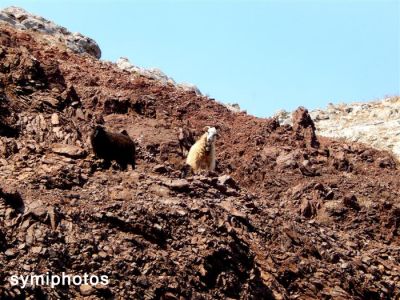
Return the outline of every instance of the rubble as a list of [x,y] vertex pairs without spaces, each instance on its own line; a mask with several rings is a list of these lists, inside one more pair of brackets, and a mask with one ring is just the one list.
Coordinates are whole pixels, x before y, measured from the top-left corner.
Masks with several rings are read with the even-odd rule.
[[[50,43],[46,34],[28,29],[23,31],[0,24],[0,146],[0,299],[75,299],[275,299],[397,299],[400,295],[400,172],[397,160],[389,153],[352,142],[321,137],[314,129],[312,116],[302,107],[296,113],[294,126],[278,124],[277,119],[261,119],[242,113],[233,113],[217,102],[153,78],[135,76],[111,64],[65,50],[60,43]],[[108,166],[94,156],[90,143],[92,123],[103,122],[111,131],[128,133],[135,143],[137,164],[135,169],[122,170],[115,164]],[[184,162],[183,152],[207,124],[216,126],[220,134],[217,140],[217,164],[215,173],[180,178]],[[108,275],[110,284],[60,287],[10,287],[11,275],[41,274],[54,273]]]

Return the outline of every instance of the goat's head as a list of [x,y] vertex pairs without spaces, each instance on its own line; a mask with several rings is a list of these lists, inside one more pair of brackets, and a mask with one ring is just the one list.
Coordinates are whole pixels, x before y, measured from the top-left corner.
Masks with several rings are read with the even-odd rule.
[[217,135],[217,131],[215,127],[208,127],[207,130],[207,142],[210,144],[215,141]]

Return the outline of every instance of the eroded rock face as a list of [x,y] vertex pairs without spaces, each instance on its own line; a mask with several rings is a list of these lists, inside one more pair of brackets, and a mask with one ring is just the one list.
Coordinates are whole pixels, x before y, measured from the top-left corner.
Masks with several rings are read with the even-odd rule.
[[97,58],[101,58],[101,51],[98,45],[94,40],[79,33],[70,33],[67,29],[41,17],[30,13],[21,8],[12,6],[0,11],[0,22],[8,23],[18,29],[37,31],[48,35],[50,40],[54,39],[54,41],[63,41],[68,48],[77,53],[86,53]]
[[[361,142],[379,149],[390,151],[400,159],[400,97],[393,97],[377,101],[363,103],[341,104],[335,105],[331,104],[325,109],[317,109],[310,112],[310,116],[314,121],[317,135],[336,138],[344,138],[350,141]],[[293,124],[290,114],[285,111],[281,111],[276,114],[281,124]]]

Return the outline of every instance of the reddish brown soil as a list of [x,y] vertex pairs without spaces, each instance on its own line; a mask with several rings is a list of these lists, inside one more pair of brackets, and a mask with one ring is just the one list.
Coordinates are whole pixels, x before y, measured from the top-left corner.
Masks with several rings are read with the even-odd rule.
[[[296,112],[294,126],[280,126],[274,119],[262,119],[241,113],[234,113],[213,100],[119,70],[114,64],[97,60],[89,56],[74,54],[61,45],[49,45],[41,34],[24,32],[0,25],[0,299],[8,299],[231,299],[394,299],[400,295],[400,173],[397,163],[390,154],[357,144],[315,137],[313,124],[304,108]],[[116,164],[107,170],[94,156],[89,141],[92,125],[102,118],[107,129],[116,132],[125,129],[135,141],[137,149],[137,170],[120,171]],[[178,134],[180,126],[200,136],[206,124],[218,127],[216,173],[180,179],[184,159],[179,146]],[[47,273],[90,274],[109,275],[110,285],[93,288],[86,293],[74,286],[10,288],[10,275],[43,274]],[[54,150],[56,143],[77,146],[63,155]],[[55,113],[58,120],[50,121]]]

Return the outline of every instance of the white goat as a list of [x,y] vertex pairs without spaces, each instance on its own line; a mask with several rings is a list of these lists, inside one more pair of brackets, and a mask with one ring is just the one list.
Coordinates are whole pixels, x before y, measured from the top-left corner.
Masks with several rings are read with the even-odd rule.
[[214,171],[215,167],[215,143],[217,132],[216,127],[206,127],[207,130],[196,142],[190,149],[186,160],[186,164],[190,166],[193,173],[197,173],[202,170],[209,171]]

